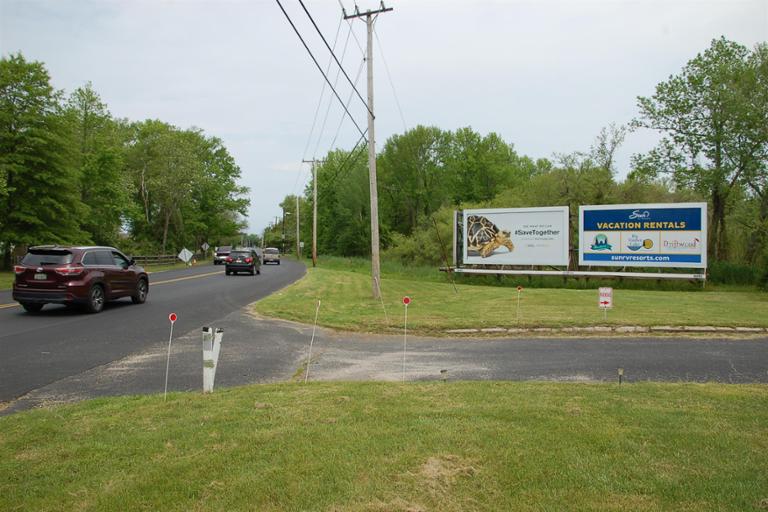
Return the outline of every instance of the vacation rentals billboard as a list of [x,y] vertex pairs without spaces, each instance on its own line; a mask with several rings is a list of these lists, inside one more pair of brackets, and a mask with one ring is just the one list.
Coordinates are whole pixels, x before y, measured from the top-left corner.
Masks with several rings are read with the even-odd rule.
[[484,265],[568,265],[568,229],[569,208],[565,207],[550,207],[499,209],[485,209],[463,210],[463,260],[465,264]]
[[706,268],[707,242],[707,203],[674,203],[670,204],[641,204],[580,206],[579,241],[579,265],[612,266]]

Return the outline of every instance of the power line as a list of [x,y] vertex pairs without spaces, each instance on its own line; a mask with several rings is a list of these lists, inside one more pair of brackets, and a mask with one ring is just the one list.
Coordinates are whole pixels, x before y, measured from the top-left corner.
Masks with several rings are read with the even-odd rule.
[[381,43],[374,25],[373,31],[377,41],[380,54],[382,58],[386,72],[387,77],[393,92],[393,94],[403,125],[404,132],[407,131],[407,126],[394,84],[392,80],[388,65],[386,61]]
[[299,0],[300,4],[318,33],[339,67],[351,86],[355,91],[368,112],[373,115],[368,105],[354,85],[341,64],[336,57],[333,51],[328,43],[311,15],[305,6],[303,0]]
[[[326,110],[323,122],[321,126],[320,132],[318,134],[317,140],[313,154],[313,159],[315,158],[324,132],[330,111],[332,103],[329,97],[329,101]],[[348,48],[349,38],[351,31],[351,27],[347,35],[342,53],[341,59],[343,61],[346,54]],[[336,76],[334,80],[334,86],[337,85],[340,73],[340,70],[337,70]],[[349,107],[349,101],[347,101],[346,106]]]
[[355,163],[361,152],[352,160],[351,159],[355,153],[359,146],[364,147],[359,145],[367,138],[364,134],[361,138],[359,138],[352,150],[348,153],[346,157],[338,167],[333,175],[330,179],[326,186],[331,187],[339,177],[341,175],[342,171],[346,170],[345,168],[348,163],[350,164],[349,169]]
[[[329,147],[329,151],[333,149],[334,144],[335,144],[341,129],[344,120],[344,116],[342,112],[342,116],[340,119],[337,129],[336,133]],[[365,61],[363,60],[360,64],[356,77],[355,82],[357,84],[362,72]],[[351,101],[352,97],[352,92],[351,90],[347,100],[347,107]]]
[[333,86],[331,85],[329,80],[301,35],[288,14],[283,7],[280,0],[275,0],[296,34],[309,54],[312,60],[330,87],[336,97],[343,107],[345,111],[361,135],[365,133],[358,125]]
[[[318,102],[314,115],[311,128],[309,132],[303,153],[302,160],[304,160],[312,138],[320,109],[325,92],[326,84],[325,80],[321,89],[321,93]],[[303,175],[300,164],[292,190],[295,194],[299,179],[303,176]],[[343,19],[340,19],[334,40],[334,48],[335,48]],[[326,68],[326,74],[330,68],[331,62],[330,56]],[[342,114],[342,120],[344,115]]]

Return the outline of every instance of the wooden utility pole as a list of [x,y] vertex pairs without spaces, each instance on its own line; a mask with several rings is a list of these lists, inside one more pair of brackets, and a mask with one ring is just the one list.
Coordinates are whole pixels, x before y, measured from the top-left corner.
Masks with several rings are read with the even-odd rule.
[[[313,207],[312,240],[312,259],[313,267],[316,267],[317,259],[317,170],[316,166],[317,160],[314,159],[310,160],[302,160],[303,163],[311,163],[313,186]],[[321,159],[320,163],[323,163]]]
[[296,198],[296,250],[297,260],[301,260],[300,241],[300,225],[299,216],[300,218],[299,211],[299,197],[297,193]]
[[373,11],[369,10],[361,14],[356,5],[354,14],[348,16],[344,10],[344,20],[365,17],[367,28],[367,92],[368,126],[369,176],[371,221],[371,243],[372,283],[373,299],[380,299],[380,252],[377,187],[375,138],[374,125],[373,62],[373,23],[379,14],[394,10],[385,7],[382,0],[381,8]]

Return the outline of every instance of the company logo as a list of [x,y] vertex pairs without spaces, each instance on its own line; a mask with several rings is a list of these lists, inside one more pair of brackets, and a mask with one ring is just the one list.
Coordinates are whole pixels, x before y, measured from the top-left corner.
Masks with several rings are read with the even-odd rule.
[[590,246],[591,250],[601,251],[602,250],[612,250],[612,246],[608,242],[607,236],[603,234],[599,234],[595,236],[592,246]]
[[650,217],[650,212],[646,210],[643,211],[639,210],[634,210],[630,216],[629,215],[629,220],[641,219],[649,219]]
[[651,249],[654,245],[652,239],[642,239],[635,234],[632,234],[627,241],[627,248],[633,251],[637,251],[641,249]]
[[663,244],[665,249],[694,249],[698,248],[701,242],[699,238],[695,238],[689,241],[669,240],[665,240]]

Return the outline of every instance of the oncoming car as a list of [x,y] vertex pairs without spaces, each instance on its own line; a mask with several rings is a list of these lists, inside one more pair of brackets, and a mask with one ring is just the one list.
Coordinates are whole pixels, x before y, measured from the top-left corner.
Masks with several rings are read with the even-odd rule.
[[280,264],[280,254],[277,248],[270,247],[264,249],[263,254],[263,264],[272,263]]
[[147,273],[131,259],[113,247],[91,246],[80,247],[66,246],[36,246],[30,248],[19,264],[14,266],[15,277],[12,296],[27,312],[37,313],[48,303],[83,306],[89,313],[97,313],[102,310],[106,301],[127,297],[137,304],[145,303],[149,289],[149,279]]
[[261,262],[258,255],[254,249],[233,249],[225,261],[225,271],[226,275],[235,274],[242,272],[246,272],[251,275],[260,274],[260,270]]
[[232,246],[220,246],[215,249],[214,261],[214,265],[221,264],[225,263],[227,258],[232,250]]

